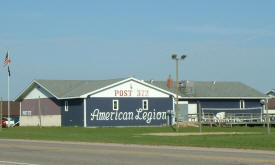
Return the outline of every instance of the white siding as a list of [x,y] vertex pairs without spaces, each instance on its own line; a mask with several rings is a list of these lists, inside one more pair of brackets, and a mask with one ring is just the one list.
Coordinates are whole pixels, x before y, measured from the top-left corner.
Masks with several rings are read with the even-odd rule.
[[24,99],[36,99],[40,97],[41,98],[49,98],[53,97],[50,93],[43,89],[43,88],[36,87],[31,90],[33,91],[31,91],[26,95]]
[[[41,125],[44,126],[61,126],[61,115],[49,115],[43,116],[42,114],[41,119]],[[40,121],[39,120],[39,116],[21,116],[20,119],[20,126],[39,126]]]
[[197,114],[197,104],[188,104],[188,114]]
[[169,97],[169,95],[162,92],[154,89],[152,88],[136,82],[134,81],[131,81],[124,83],[106,90],[95,94],[90,97]]

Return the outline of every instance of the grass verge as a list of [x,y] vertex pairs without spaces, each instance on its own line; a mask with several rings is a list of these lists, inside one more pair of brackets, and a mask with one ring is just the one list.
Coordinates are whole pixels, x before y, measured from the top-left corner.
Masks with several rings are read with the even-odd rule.
[[[133,144],[158,145],[185,146],[208,147],[236,148],[249,149],[275,150],[275,137],[274,128],[271,129],[272,135],[266,135],[266,128],[260,127],[236,127],[230,128],[204,127],[202,132],[257,132],[254,134],[243,134],[221,135],[211,135],[189,136],[145,136],[141,134],[150,133],[169,133],[174,132],[174,129],[170,127],[107,127],[101,128],[65,127],[45,127],[41,128],[37,127],[16,127],[12,128],[4,128],[0,134],[0,138],[11,139],[27,139],[46,140],[69,141],[92,142],[114,143]],[[199,132],[198,128],[189,127],[187,128],[181,128],[179,132]]]

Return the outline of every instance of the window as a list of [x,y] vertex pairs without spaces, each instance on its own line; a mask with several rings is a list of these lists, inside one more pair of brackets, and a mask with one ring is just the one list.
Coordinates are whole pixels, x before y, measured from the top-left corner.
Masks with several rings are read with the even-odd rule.
[[142,106],[143,110],[148,110],[148,100],[142,100]]
[[65,101],[65,110],[67,113],[68,109],[68,101]]
[[119,100],[113,100],[113,110],[119,110]]
[[244,109],[245,107],[245,101],[244,100],[240,100],[240,109]]

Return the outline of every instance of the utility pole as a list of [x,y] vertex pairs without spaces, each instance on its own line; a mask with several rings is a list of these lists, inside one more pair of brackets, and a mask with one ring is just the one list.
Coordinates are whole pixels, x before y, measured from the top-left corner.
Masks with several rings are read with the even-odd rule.
[[201,107],[200,101],[197,101],[197,104],[199,113],[198,117],[199,125],[200,133],[202,133],[202,122],[201,124],[202,120],[202,116]]
[[38,103],[39,117],[39,123],[40,129],[42,127],[41,122],[41,108],[40,101],[40,97],[39,95]]
[[178,112],[179,114],[178,100],[179,90],[178,75],[178,63],[179,59],[176,59],[176,117],[177,121],[176,126],[176,132],[179,132],[179,115]]
[[178,75],[178,64],[179,60],[184,60],[186,57],[186,55],[183,55],[179,58],[178,59],[176,54],[174,54],[171,56],[173,60],[176,60],[176,108],[175,106],[176,112],[176,120],[177,118],[176,125],[176,132],[179,132],[179,123],[178,112],[179,114],[178,110],[179,112],[178,105],[179,90]]
[[270,135],[270,119],[268,109],[268,99],[265,99],[265,104],[266,114],[266,118],[267,130],[267,134]]

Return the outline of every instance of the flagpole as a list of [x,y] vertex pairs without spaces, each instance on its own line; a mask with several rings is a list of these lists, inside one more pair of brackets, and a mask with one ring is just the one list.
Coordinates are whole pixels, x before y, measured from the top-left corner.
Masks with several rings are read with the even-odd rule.
[[[10,127],[10,75],[8,72],[8,127]],[[9,53],[9,49],[8,52],[8,58],[10,59]],[[8,64],[8,70],[9,68],[9,62]]]

